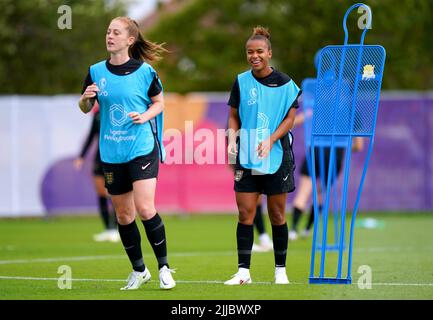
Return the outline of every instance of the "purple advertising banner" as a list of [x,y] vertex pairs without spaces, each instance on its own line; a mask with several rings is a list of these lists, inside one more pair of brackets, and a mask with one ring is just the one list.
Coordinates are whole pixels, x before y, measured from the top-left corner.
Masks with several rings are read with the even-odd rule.
[[[433,159],[431,155],[433,148],[433,96],[426,93],[386,92],[381,95],[373,150],[365,180],[360,203],[360,211],[433,211]],[[228,165],[218,163],[212,164],[161,164],[156,199],[158,209],[167,212],[202,213],[209,212],[236,212],[233,187],[233,173]],[[54,164],[43,179],[41,194],[47,213],[83,211],[96,208],[96,196],[91,178],[91,155],[85,169],[78,174],[72,167],[72,158]],[[175,98],[181,102],[174,102],[166,110],[167,117],[171,117],[167,123],[176,120],[179,128],[193,116],[194,133],[204,129],[214,132],[226,128],[229,108],[227,104],[228,94],[203,95],[203,99],[197,102],[194,110],[185,97]],[[348,196],[350,212],[353,205],[367,151],[367,141],[362,152],[352,154],[351,160]],[[302,127],[293,129],[296,166],[295,182],[299,182],[299,172],[305,156],[304,139],[304,131]],[[185,150],[188,135],[182,132],[182,141],[176,143],[180,150]],[[225,146],[211,142],[213,153],[225,152]],[[288,209],[292,204],[294,193],[290,193],[288,199]],[[197,146],[205,143],[200,140],[194,140],[193,145]],[[184,115],[188,109],[191,115]],[[166,145],[172,142],[164,140]],[[174,126],[167,125],[167,129]]]

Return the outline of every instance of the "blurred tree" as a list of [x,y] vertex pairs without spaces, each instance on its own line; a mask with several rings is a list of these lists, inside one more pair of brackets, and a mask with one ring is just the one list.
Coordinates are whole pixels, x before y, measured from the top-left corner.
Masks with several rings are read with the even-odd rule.
[[[318,49],[328,44],[341,44],[344,39],[342,20],[345,12],[354,0],[182,0],[187,3],[175,12],[162,10],[166,1],[159,0],[160,16],[156,25],[145,33],[150,40],[167,43],[166,47],[172,51],[156,67],[163,79],[166,90],[184,93],[191,91],[229,91],[236,75],[247,69],[244,46],[254,26],[259,24],[270,28],[274,54],[272,65],[287,73],[299,84],[304,78],[316,75],[313,60]],[[0,0],[0,93],[43,94],[76,93],[80,91],[82,82],[89,65],[107,57],[104,41],[106,27],[112,18],[125,13],[124,3],[132,0]],[[388,50],[383,87],[387,89],[431,89],[433,85],[433,44],[430,33],[433,28],[433,1],[429,0],[371,0],[365,1],[373,10],[373,29],[367,33],[366,44],[381,44]],[[57,11],[60,5],[69,5],[72,10],[72,29],[58,29],[57,22],[61,15]],[[354,11],[348,21],[350,43],[358,42],[361,32],[356,26],[359,15]]]
[[[113,17],[124,14],[123,1],[86,0],[0,0],[0,93],[33,94],[79,93],[89,65],[103,59],[107,56],[105,46],[105,35],[108,24]],[[72,29],[59,29],[58,20],[63,15],[57,11],[62,4],[70,6],[72,14]]]
[[[197,91],[229,91],[236,74],[248,68],[245,58],[244,45],[255,25],[262,25],[270,28],[274,55],[272,65],[287,73],[299,84],[306,77],[315,77],[314,56],[318,49],[326,45],[343,43],[344,37],[342,22],[345,12],[355,1],[349,0],[336,0],[332,1],[316,0],[210,0],[204,1],[196,0],[191,2],[176,13],[162,13],[158,24],[150,30],[146,30],[147,37],[153,41],[166,42],[171,53],[157,66],[167,90],[180,92]],[[410,0],[370,0],[365,2],[373,10],[373,24],[366,37],[365,44],[381,44],[387,49],[387,59],[383,87],[387,89],[431,89],[433,85],[433,74],[432,43],[430,33],[433,28],[433,1],[429,0],[416,1]],[[362,16],[355,11],[348,18],[349,43],[358,43],[362,31],[357,28],[357,19]]]

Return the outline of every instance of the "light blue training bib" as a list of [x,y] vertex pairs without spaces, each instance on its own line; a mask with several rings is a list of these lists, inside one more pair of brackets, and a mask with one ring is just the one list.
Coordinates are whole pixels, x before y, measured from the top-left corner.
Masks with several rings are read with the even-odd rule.
[[282,86],[276,87],[270,87],[262,84],[255,79],[251,70],[238,75],[238,80],[240,91],[240,103],[238,111],[241,123],[240,137],[239,156],[240,165],[247,169],[253,169],[263,174],[273,174],[278,170],[281,164],[283,156],[283,149],[280,141],[275,142],[268,156],[263,159],[259,159],[256,149],[260,143],[274,133],[288,113],[290,108],[297,97],[300,90],[298,86],[291,80]]
[[99,144],[100,148],[101,160],[107,163],[125,163],[139,156],[147,155],[152,152],[155,144],[155,137],[159,146],[161,162],[165,160],[165,151],[162,143],[163,125],[163,113],[161,113],[155,118],[143,124],[134,124],[128,114],[131,112],[136,112],[143,113],[148,109],[152,102],[147,93],[148,89],[156,75],[156,71],[147,63],[143,63],[140,68],[130,74],[124,75],[117,75],[112,73],[107,69],[105,60],[90,66],[90,72],[92,80],[96,83],[99,88],[98,97],[101,119],[101,124]]

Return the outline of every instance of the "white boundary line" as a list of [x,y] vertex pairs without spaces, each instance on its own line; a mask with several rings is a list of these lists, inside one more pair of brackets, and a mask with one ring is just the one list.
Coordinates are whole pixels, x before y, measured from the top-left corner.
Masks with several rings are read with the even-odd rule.
[[[104,260],[109,260],[124,259],[127,257],[124,255],[102,255],[98,256],[84,256],[66,257],[44,258],[26,259],[4,260],[0,260],[0,265],[13,264],[42,263],[49,262],[72,261],[81,261]],[[237,253],[234,251],[221,251],[217,252],[192,252],[170,253],[170,256],[179,257],[210,256],[227,256],[234,255]],[[151,254],[143,254],[144,257],[149,256],[154,256]]]
[[71,261],[85,261],[98,260],[117,259],[124,258],[124,255],[103,255],[99,256],[86,256],[68,257],[46,258],[25,259],[7,260],[0,260],[0,265],[13,264],[17,264],[40,263],[48,262]]
[[[60,278],[36,277],[14,276],[0,276],[0,280],[25,280],[48,281],[58,281]],[[85,282],[126,282],[126,279],[97,279],[75,278],[71,278],[70,281]],[[177,283],[200,284],[223,284],[225,281],[211,280],[176,280]],[[273,284],[270,282],[255,282],[255,284]],[[158,282],[155,280],[151,280],[148,282]]]
[[[0,265],[15,264],[22,264],[55,262],[78,261],[107,260],[123,259],[126,257],[123,255],[111,255],[89,256],[62,257],[48,258],[25,259],[5,260],[0,260]],[[221,251],[217,252],[188,252],[170,253],[171,256],[183,257],[206,256],[227,256],[235,254],[237,253],[234,251]],[[24,280],[47,281],[58,281],[59,278],[31,277],[15,276],[0,276],[0,280]],[[354,250],[365,252],[402,251],[409,251],[413,249],[412,247],[407,247],[403,248],[395,247],[379,248],[359,248]],[[428,287],[433,287],[433,283],[372,283],[372,286],[405,286]],[[175,280],[179,283],[196,284],[223,284],[225,281],[211,280]],[[124,282],[127,280],[119,279],[71,279],[72,281],[85,282]],[[269,285],[273,282],[253,282],[253,284]],[[292,282],[289,284],[298,285],[304,285],[308,283],[300,282]],[[144,254],[144,256],[152,256],[152,254]],[[352,285],[357,285],[356,283],[352,283]]]
[[[0,260],[0,265],[15,264],[40,263],[67,261],[81,261],[104,260],[109,260],[124,259],[126,255],[121,254],[117,255],[110,255],[88,256],[79,256],[63,257],[45,258],[23,259],[4,260]],[[170,253],[170,256],[177,257],[211,256],[225,256],[236,255],[236,251],[215,251],[213,252],[178,252]],[[410,252],[414,250],[414,247],[377,247],[375,248],[355,248],[354,250],[357,252],[367,252],[372,253],[376,252],[379,253],[387,251],[390,252]],[[433,250],[433,247],[427,247],[423,248],[416,248],[419,249],[429,251]],[[152,254],[143,254],[144,257],[153,256]]]
[[[12,276],[0,276],[0,280],[17,280],[54,281],[58,281],[60,278],[36,277]],[[404,286],[427,287],[433,287],[433,283],[372,283],[371,286]],[[225,281],[213,280],[176,280],[177,283],[194,284],[223,284]],[[84,282],[126,282],[126,279],[106,279],[72,278],[71,281]],[[274,284],[271,282],[254,282],[251,284],[269,285]],[[308,283],[298,282],[290,282],[290,284],[295,285],[305,285]],[[157,282],[156,280],[152,280],[149,282]],[[357,283],[352,283],[352,285],[357,285]]]

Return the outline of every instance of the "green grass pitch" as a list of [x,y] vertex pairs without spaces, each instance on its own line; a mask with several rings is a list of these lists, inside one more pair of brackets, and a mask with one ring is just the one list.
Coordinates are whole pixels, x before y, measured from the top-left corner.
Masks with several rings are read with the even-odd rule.
[[[229,287],[222,283],[237,271],[237,263],[235,234],[237,219],[236,215],[191,215],[185,216],[163,215],[167,232],[170,267],[176,268],[177,285],[173,290],[165,291],[159,289],[157,265],[141,224],[142,246],[145,262],[152,274],[152,280],[136,291],[119,291],[131,269],[127,258],[120,243],[97,243],[92,240],[92,234],[101,231],[101,222],[97,216],[73,217],[61,217],[46,219],[27,218],[23,219],[0,219],[0,300],[19,299],[86,299],[207,300],[257,300],[322,299],[433,299],[433,214],[371,213],[358,215],[358,218],[372,217],[384,223],[383,228],[374,229],[356,228],[355,233],[352,274],[353,285],[308,285],[308,279],[310,266],[311,238],[290,242],[287,257],[287,271],[291,285],[272,285],[274,268],[273,253],[253,253],[251,267],[252,285]],[[73,281],[71,289],[59,289],[58,284],[58,267],[65,264],[71,268]],[[370,266],[372,273],[372,289],[362,289],[357,285],[361,274],[357,272],[360,265]],[[336,253],[327,258],[327,271],[336,273]],[[270,231],[268,220],[266,229]]]

